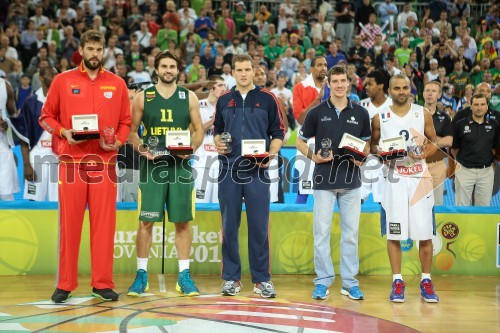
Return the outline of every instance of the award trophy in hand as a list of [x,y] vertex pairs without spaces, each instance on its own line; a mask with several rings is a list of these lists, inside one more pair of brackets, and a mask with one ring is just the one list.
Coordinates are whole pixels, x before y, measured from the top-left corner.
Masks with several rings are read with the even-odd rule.
[[114,128],[110,127],[106,127],[105,129],[104,127],[103,133],[104,143],[107,145],[113,145],[116,143],[116,139],[115,132]]
[[324,138],[321,142],[321,149],[320,153],[321,157],[326,158],[328,158],[329,157],[332,145],[332,143],[331,139],[327,138]]
[[149,152],[153,155],[156,156],[157,154],[157,149],[156,149],[159,144],[159,140],[158,137],[154,136],[151,136],[148,140],[148,142],[147,147],[149,148]]
[[232,152],[232,138],[230,133],[228,132],[223,132],[221,135],[221,142],[225,143],[226,146],[225,151],[224,153],[227,154]]
[[422,145],[416,145],[411,147],[411,152],[413,153],[414,157],[418,158],[422,158],[422,157],[424,150],[424,146]]
[[141,153],[148,152],[152,155],[154,156],[154,160],[161,160],[166,159],[166,158],[169,154],[169,153],[166,149],[162,149],[164,150],[158,148],[159,144],[159,138],[155,136],[151,136],[148,140],[147,145],[146,143],[139,146],[139,152]]

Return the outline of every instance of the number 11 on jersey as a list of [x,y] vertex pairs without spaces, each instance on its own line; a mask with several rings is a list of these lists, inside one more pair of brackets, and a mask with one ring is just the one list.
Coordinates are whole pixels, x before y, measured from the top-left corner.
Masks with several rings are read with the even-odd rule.
[[[164,110],[166,109],[161,109],[162,116],[161,121],[164,122],[171,122],[173,121],[172,114],[172,110],[170,109]],[[166,117],[166,112],[168,115],[168,117]]]

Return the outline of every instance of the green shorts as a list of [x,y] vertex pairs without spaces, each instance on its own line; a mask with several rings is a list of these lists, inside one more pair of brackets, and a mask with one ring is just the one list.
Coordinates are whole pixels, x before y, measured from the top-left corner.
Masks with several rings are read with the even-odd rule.
[[193,221],[195,213],[195,194],[193,177],[189,160],[180,160],[180,159],[158,162],[154,162],[141,157],[140,165],[139,204],[138,209],[140,221],[149,222],[162,222],[166,206],[169,221],[175,223]]

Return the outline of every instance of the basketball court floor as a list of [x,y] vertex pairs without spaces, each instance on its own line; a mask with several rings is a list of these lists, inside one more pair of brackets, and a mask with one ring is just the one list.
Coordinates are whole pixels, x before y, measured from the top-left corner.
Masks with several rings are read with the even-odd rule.
[[397,304],[389,302],[391,276],[360,276],[360,285],[365,294],[365,300],[355,301],[340,294],[340,279],[336,280],[327,299],[323,301],[315,301],[311,297],[313,275],[282,275],[272,277],[279,297],[272,299],[264,299],[254,294],[248,277],[243,278],[243,291],[237,297],[220,297],[220,280],[218,276],[193,275],[202,294],[198,297],[183,297],[175,292],[176,276],[152,274],[149,278],[150,289],[147,295],[137,298],[126,297],[126,291],[135,276],[129,275],[115,275],[116,291],[121,294],[118,302],[105,302],[91,297],[90,276],[80,276],[79,285],[69,302],[62,305],[55,305],[49,300],[54,288],[55,276],[0,276],[0,332],[78,332],[185,333],[189,332],[214,333],[234,332],[239,333],[262,332],[291,333],[352,332],[500,332],[500,277],[477,277],[433,276],[435,289],[442,300],[438,304],[425,303],[420,297],[418,276],[406,276],[406,302]]

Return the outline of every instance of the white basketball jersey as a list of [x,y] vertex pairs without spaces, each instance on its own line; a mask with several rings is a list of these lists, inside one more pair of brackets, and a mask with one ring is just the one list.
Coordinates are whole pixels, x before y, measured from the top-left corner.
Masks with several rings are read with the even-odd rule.
[[[398,136],[402,136],[406,142],[407,151],[409,151],[417,146],[422,146],[425,140],[425,136],[424,132],[425,128],[424,107],[412,103],[409,112],[403,117],[398,116],[388,107],[379,112],[380,121],[381,139],[393,138]],[[394,171],[398,176],[413,177],[425,177],[430,176],[427,170],[427,165],[424,160],[414,160],[408,156],[403,159],[396,162]]]
[[370,98],[367,98],[360,101],[360,105],[365,108],[369,112],[370,120],[371,121],[376,114],[392,105],[392,100],[389,96],[384,103],[378,107],[373,104]]
[[[57,163],[57,156],[53,153],[52,148],[52,135],[45,130],[40,137],[36,145],[31,149],[30,154],[30,163],[34,164],[35,160],[35,156],[41,157],[46,156],[53,156],[52,163]],[[41,103],[45,103],[46,97],[43,93],[43,89],[41,88],[36,91],[37,100],[41,102]]]
[[7,131],[0,131],[0,151],[10,151],[10,148],[15,146],[14,145],[12,134],[12,131],[9,119],[7,109],[7,102],[8,96],[6,84],[7,84],[3,78],[0,78],[0,117],[9,124]]
[[[196,150],[195,155],[196,156],[193,161],[193,167],[197,167],[199,168],[206,167],[210,167],[210,165],[207,165],[207,158],[212,155],[215,160],[218,155],[216,148],[214,144],[214,126],[212,125],[206,132],[201,146]],[[211,120],[215,115],[215,107],[208,102],[208,99],[200,100],[200,112],[203,124],[204,124]],[[219,165],[216,163],[211,163],[212,168]]]

